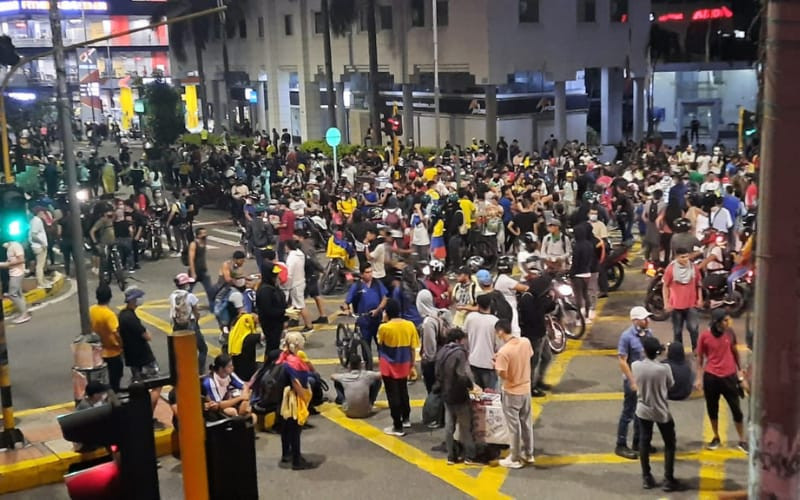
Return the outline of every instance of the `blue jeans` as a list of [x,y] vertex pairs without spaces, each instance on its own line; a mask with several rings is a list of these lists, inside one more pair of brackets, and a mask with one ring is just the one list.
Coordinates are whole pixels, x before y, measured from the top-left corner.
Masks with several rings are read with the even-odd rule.
[[197,277],[195,282],[190,285],[189,291],[192,292],[198,282],[203,286],[210,309],[211,308],[216,291],[213,286],[211,282],[211,278],[206,271],[197,272]]
[[696,308],[690,308],[688,309],[676,309],[671,312],[673,331],[673,337],[675,342],[682,342],[682,333],[684,325],[689,332],[693,352],[696,348],[699,331],[699,322],[698,313]]
[[374,341],[377,348],[377,331],[381,321],[380,316],[376,317],[366,316],[364,317],[359,317],[357,321],[361,331],[361,335],[366,344],[369,358],[371,359],[373,354],[372,351],[372,344]]
[[732,295],[735,289],[735,281],[746,275],[749,270],[746,266],[735,266],[731,271],[727,278],[727,284],[728,294]]
[[633,444],[632,449],[637,449],[639,441],[639,436],[640,428],[638,418],[635,414],[637,399],[637,392],[632,390],[627,379],[623,383],[624,400],[622,412],[619,419],[618,427],[617,446],[627,446],[627,437],[628,427],[631,421],[634,421]]

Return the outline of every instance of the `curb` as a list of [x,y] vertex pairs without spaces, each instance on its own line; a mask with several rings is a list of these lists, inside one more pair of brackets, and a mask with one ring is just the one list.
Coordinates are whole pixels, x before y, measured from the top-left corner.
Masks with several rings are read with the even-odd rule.
[[[66,279],[63,274],[57,272],[55,278],[53,281],[53,287],[49,289],[36,288],[27,292],[24,294],[26,302],[29,306],[41,302],[58,294],[62,291],[66,283]],[[3,301],[3,310],[5,317],[8,317],[16,311],[12,301],[4,298]]]
[[[63,482],[63,478],[71,465],[84,461],[109,455],[106,450],[99,450],[83,454],[72,451],[62,452],[53,452],[47,456],[22,461],[12,464],[0,466],[0,495],[50,484]],[[154,432],[156,452],[158,458],[172,453],[172,437],[173,428]]]

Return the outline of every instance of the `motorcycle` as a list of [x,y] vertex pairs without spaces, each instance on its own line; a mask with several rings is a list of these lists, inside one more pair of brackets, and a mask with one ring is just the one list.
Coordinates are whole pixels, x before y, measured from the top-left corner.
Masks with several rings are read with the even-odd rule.
[[606,270],[608,282],[608,291],[615,291],[619,289],[624,281],[625,271],[624,266],[628,265],[629,261],[628,256],[630,247],[624,245],[620,245],[613,249],[603,264]]
[[570,338],[575,339],[580,339],[585,334],[586,328],[586,320],[582,313],[575,304],[574,299],[574,291],[571,283],[566,275],[562,275],[554,278],[551,284],[551,297],[555,303],[553,311],[550,313],[564,329],[564,333]]
[[307,230],[314,243],[315,247],[317,251],[324,251],[327,247],[327,243],[331,235],[326,221],[321,215],[312,215],[300,219],[304,228]]
[[348,270],[343,260],[339,258],[333,258],[327,264],[319,279],[319,287],[321,295],[331,295],[346,288],[349,282],[353,279],[351,271]]
[[162,238],[163,230],[161,218],[154,216],[150,216],[144,230],[143,238],[144,244],[140,249],[141,254],[148,252],[150,260],[155,261],[160,259],[163,255],[163,245]]
[[[703,280],[702,292],[703,296],[703,310],[707,311],[719,307],[725,307],[729,315],[733,317],[739,317],[746,309],[751,299],[754,288],[754,274],[752,270],[735,281],[733,293],[728,298],[727,289],[727,283],[728,271],[715,272]],[[652,318],[656,321],[664,321],[671,315],[665,310],[663,298],[663,284],[664,268],[658,268],[651,263],[646,270],[646,274],[652,278],[648,286],[644,306],[652,314]]]

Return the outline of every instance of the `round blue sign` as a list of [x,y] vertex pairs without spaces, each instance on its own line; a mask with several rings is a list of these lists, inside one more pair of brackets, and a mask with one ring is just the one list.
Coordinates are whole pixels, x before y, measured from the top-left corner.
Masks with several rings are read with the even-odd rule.
[[341,142],[341,133],[339,129],[334,127],[331,127],[326,131],[325,138],[327,144],[332,147],[337,147]]

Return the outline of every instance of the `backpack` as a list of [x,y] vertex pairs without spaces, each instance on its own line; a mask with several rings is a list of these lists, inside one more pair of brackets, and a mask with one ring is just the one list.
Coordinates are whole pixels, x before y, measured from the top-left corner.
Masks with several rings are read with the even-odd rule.
[[261,412],[270,412],[278,409],[283,399],[283,390],[286,384],[287,375],[285,362],[280,364],[264,365],[254,377],[255,382],[253,394],[251,401],[256,411]]
[[658,217],[658,204],[655,200],[651,200],[648,212],[648,218],[650,222],[655,223],[655,222]]
[[181,224],[186,222],[188,213],[186,206],[183,202],[178,201],[177,200],[173,206],[177,206],[178,209],[176,215],[173,219],[172,224],[175,225]]
[[400,229],[402,226],[402,220],[398,212],[399,209],[394,209],[392,210],[387,210],[387,215],[384,221],[386,225],[393,229]]
[[188,248],[187,244],[182,250],[180,256],[181,261],[182,265],[187,266],[189,266]]
[[188,302],[188,296],[190,292],[183,290],[178,290],[173,292],[170,298],[170,302],[171,308],[170,315],[173,323],[173,327],[188,327],[191,320],[192,310]]
[[501,292],[497,290],[494,290],[488,294],[491,296],[491,305],[490,309],[491,313],[499,319],[503,319],[509,321],[513,321],[513,311],[510,305]]

